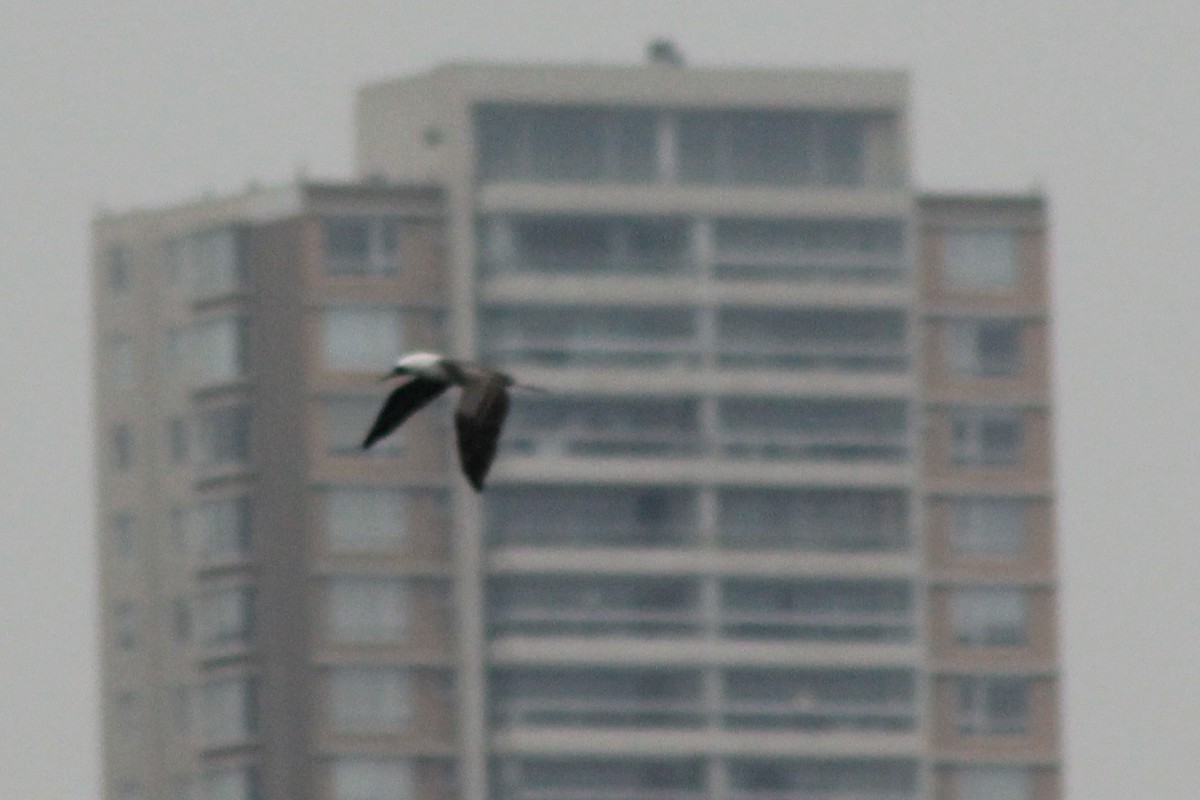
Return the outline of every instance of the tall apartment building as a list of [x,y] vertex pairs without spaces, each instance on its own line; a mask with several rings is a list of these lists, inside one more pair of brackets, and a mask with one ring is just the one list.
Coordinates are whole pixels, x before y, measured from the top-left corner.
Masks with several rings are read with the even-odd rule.
[[[658,63],[639,67],[452,66],[362,90],[358,110],[359,184],[298,186],[97,221],[95,278],[106,787],[108,799],[331,800],[725,800],[1054,800],[1060,796],[1044,209],[1038,197],[919,196],[908,179],[906,80],[896,73],[713,70]],[[504,367],[551,392],[516,396],[487,492],[476,496],[457,473],[446,401],[419,414],[377,453],[356,448],[386,390],[377,378],[400,350],[437,349]]]

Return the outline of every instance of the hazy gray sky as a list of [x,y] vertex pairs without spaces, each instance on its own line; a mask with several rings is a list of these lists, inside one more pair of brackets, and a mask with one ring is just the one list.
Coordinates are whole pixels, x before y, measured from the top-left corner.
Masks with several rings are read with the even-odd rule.
[[170,0],[0,0],[0,526],[0,797],[79,800],[98,792],[90,412],[90,351],[86,269],[89,220],[97,208],[156,204],[240,189],[248,180],[282,183],[302,169],[315,178],[350,175],[353,90],[363,82],[427,69],[446,59],[637,62],[649,38],[670,35],[696,65],[903,67],[912,74],[915,178],[926,189],[1045,189],[1053,222],[1054,295],[1068,791],[1072,800],[1193,800],[1200,785],[1200,485],[1200,232],[1200,11],[1193,0],[1065,2],[1061,0],[513,0],[509,2]]

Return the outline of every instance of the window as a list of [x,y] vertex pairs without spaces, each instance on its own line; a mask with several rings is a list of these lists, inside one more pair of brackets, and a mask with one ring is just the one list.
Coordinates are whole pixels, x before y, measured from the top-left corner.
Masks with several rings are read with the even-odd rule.
[[1002,229],[946,230],[942,236],[943,252],[944,280],[949,287],[959,289],[1004,289],[1013,288],[1018,284],[1020,269],[1017,231]]
[[125,651],[132,651],[137,647],[138,639],[138,623],[135,604],[130,601],[120,601],[115,604],[113,613],[115,642],[118,649]]
[[738,280],[843,281],[890,281],[902,278],[908,269],[904,253],[904,222],[893,219],[768,220],[770,219],[717,219],[713,226],[715,253],[714,272],[719,279]]
[[690,309],[642,309],[611,307],[584,307],[548,309],[520,307],[489,310],[482,315],[480,345],[490,358],[504,363],[564,367],[614,366],[627,367],[654,367],[694,364],[699,355],[695,315]]
[[254,769],[249,767],[218,768],[203,771],[201,779],[202,795],[205,800],[257,800],[260,796],[258,788],[257,775]]
[[686,112],[678,116],[679,179],[686,182],[726,185],[813,185],[858,186],[867,183],[866,164],[868,118],[862,115],[764,111]]
[[901,493],[883,492],[783,489],[731,489],[720,489],[718,511],[719,539],[724,546],[739,549],[777,549],[839,552],[881,551],[903,549],[909,540],[905,498]]
[[690,221],[678,218],[624,218],[589,215],[583,216],[554,215],[550,216],[490,217],[481,228],[480,252],[485,265],[492,273],[552,273],[581,276],[598,275],[639,275],[648,277],[681,274],[691,263]]
[[382,373],[397,357],[403,349],[403,329],[401,312],[395,308],[377,307],[335,307],[323,311],[324,362],[327,368],[334,370],[362,370]]
[[187,642],[191,635],[192,621],[189,605],[185,599],[178,597],[171,601],[171,627],[174,639],[178,643]]
[[196,437],[197,463],[202,468],[220,468],[247,463],[250,458],[250,408],[245,404],[204,409],[197,413]]
[[169,452],[172,463],[179,465],[186,464],[188,455],[188,439],[186,423],[178,417],[173,417],[167,422],[168,430]]
[[217,317],[201,322],[187,334],[184,344],[187,373],[190,383],[195,386],[229,383],[242,377],[245,372],[246,329],[243,320],[237,317]]
[[191,510],[188,521],[193,550],[203,564],[219,563],[248,556],[251,550],[252,511],[250,498],[241,496],[212,500],[200,503]]
[[402,732],[408,725],[411,709],[411,682],[408,670],[398,667],[365,667],[333,667],[328,670],[328,699],[330,725],[335,732],[346,734],[393,734]]
[[512,450],[526,454],[582,457],[647,456],[668,456],[695,453],[701,445],[699,431],[699,403],[693,398],[663,397],[648,398],[612,397],[601,399],[594,397],[570,397],[560,395],[544,398],[524,397],[525,402],[514,404],[506,428],[507,440]]
[[403,638],[408,624],[410,601],[409,583],[405,580],[397,578],[354,576],[338,576],[328,582],[328,608],[327,613],[328,635],[331,640],[344,643],[395,643]]
[[401,547],[405,544],[408,512],[406,492],[399,489],[377,488],[338,488],[328,490],[324,496],[324,514],[326,542],[330,549],[338,551],[382,551]]
[[902,642],[911,640],[915,631],[911,582],[900,580],[733,579],[727,579],[721,584],[722,629],[728,637],[749,640],[785,640]]
[[835,114],[822,119],[818,131],[818,146],[821,159],[820,170],[824,183],[837,186],[860,186],[866,183],[867,121],[865,117],[846,114]]
[[494,670],[489,677],[489,694],[499,726],[602,727],[698,727],[704,723],[701,671],[694,669],[661,669],[630,667],[576,667],[549,669],[533,667]]
[[677,124],[680,179],[685,182],[716,184],[768,184],[797,185],[816,181],[816,125],[813,115],[764,111],[760,112],[687,112],[679,115]]
[[913,672],[905,670],[740,668],[727,670],[724,675],[725,724],[728,728],[761,729],[828,730],[832,728],[897,731],[913,729],[916,722],[916,683]]
[[962,733],[981,734],[1013,734],[1024,733],[1028,726],[1030,695],[1030,682],[1027,678],[999,676],[964,676],[957,679],[958,689],[958,708],[957,727]]
[[346,756],[334,759],[331,763],[332,800],[413,800],[416,796],[411,764],[408,760],[377,757],[360,757]]
[[134,516],[127,512],[117,512],[112,518],[111,529],[115,552],[119,557],[126,558],[133,556],[135,549],[135,523]]
[[1019,374],[1021,366],[1021,324],[1014,320],[960,320],[949,323],[946,328],[947,358],[950,369],[957,374],[978,377],[1011,377]]
[[900,371],[907,364],[905,315],[898,311],[794,310],[724,307],[717,314],[717,346],[719,363],[723,366],[761,369],[765,368]]
[[121,743],[127,745],[132,745],[137,743],[141,736],[142,720],[136,693],[123,691],[116,694],[113,701],[112,714],[112,726]]
[[480,178],[488,180],[643,182],[653,180],[657,173],[657,134],[653,112],[637,109],[571,108],[557,107],[483,106],[476,113],[476,134]]
[[894,460],[903,458],[907,451],[907,409],[902,401],[880,400],[799,400],[768,397],[729,397],[720,399],[718,407],[721,440],[727,454],[760,458],[779,458],[849,460],[867,459]]
[[529,577],[497,578],[490,583],[487,608],[495,635],[629,635],[642,636],[695,634],[700,626],[699,605],[699,587],[695,581],[681,578],[612,577],[585,578],[554,574]]
[[900,759],[835,758],[816,759],[790,758],[786,759],[731,759],[729,766],[730,785],[740,796],[750,800],[760,793],[763,798],[798,797],[843,798],[888,798],[892,800],[905,800],[916,797],[917,771],[915,761]]
[[241,242],[237,231],[230,229],[203,232],[192,237],[192,260],[189,266],[192,285],[197,297],[208,297],[232,292],[238,289],[243,281],[241,258]]
[[128,423],[117,423],[111,430],[112,461],[114,468],[120,471],[126,471],[132,466],[134,457],[134,446],[132,429]]
[[399,221],[393,218],[367,217],[347,217],[330,217],[323,222],[325,240],[325,263],[328,274],[361,277],[388,277],[396,274],[398,266],[399,244]]
[[952,412],[952,459],[955,464],[970,466],[1016,466],[1020,464],[1023,434],[1022,419],[1018,411],[990,409],[960,409]]
[[499,763],[500,797],[510,799],[525,797],[552,798],[579,798],[606,797],[629,798],[678,798],[703,796],[706,780],[703,760],[698,758],[682,759],[649,759],[635,757],[585,758],[576,756],[568,758],[536,758],[518,759],[509,757]]
[[197,641],[203,647],[218,648],[248,646],[253,634],[254,612],[254,590],[249,587],[236,586],[207,591],[197,596],[195,602],[195,624]]
[[176,732],[183,735],[189,734],[191,730],[193,713],[192,704],[192,690],[190,686],[184,685],[178,685],[173,689],[171,697],[173,723]]
[[373,397],[341,397],[328,399],[323,402],[326,452],[331,455],[370,458],[394,456],[403,450],[407,428],[403,427],[379,442],[369,450],[363,450],[361,444],[379,409],[379,398]]
[[677,547],[687,543],[695,528],[696,496],[694,490],[678,488],[618,486],[605,488],[540,487],[498,487],[488,493],[484,500],[489,543],[498,547],[527,545],[549,547]]
[[955,641],[962,645],[977,647],[1000,646],[1020,646],[1026,644],[1028,623],[1027,600],[1025,592],[1017,588],[1003,587],[999,588],[962,588],[954,590],[951,596],[951,607]]
[[134,383],[135,375],[135,352],[132,338],[126,335],[118,335],[110,338],[107,343],[107,373],[110,381],[117,387],[127,388]]
[[196,708],[201,743],[206,746],[214,746],[242,741],[257,731],[256,686],[251,678],[225,678],[200,685],[199,696]]
[[961,498],[951,502],[951,520],[953,528],[953,545],[956,553],[963,556],[984,557],[1017,557],[1024,551],[1027,535],[1028,502],[1012,498]]
[[986,767],[964,767],[957,770],[955,776],[956,800],[1032,800],[1034,795],[1030,772],[1027,768],[1011,766],[988,766]]
[[130,255],[128,250],[123,244],[111,244],[104,251],[104,259],[109,289],[118,293],[126,292],[129,288],[132,268]]

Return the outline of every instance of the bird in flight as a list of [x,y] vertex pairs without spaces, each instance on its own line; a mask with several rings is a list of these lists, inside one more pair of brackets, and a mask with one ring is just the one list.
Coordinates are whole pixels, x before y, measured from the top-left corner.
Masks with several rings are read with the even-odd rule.
[[401,357],[383,380],[407,375],[413,377],[390,393],[362,444],[364,450],[394,431],[415,412],[427,405],[453,385],[461,387],[461,394],[455,413],[457,444],[462,471],[475,490],[482,491],[484,480],[495,456],[501,429],[509,408],[508,388],[517,385],[511,376],[478,364],[450,359],[434,353],[416,352]]

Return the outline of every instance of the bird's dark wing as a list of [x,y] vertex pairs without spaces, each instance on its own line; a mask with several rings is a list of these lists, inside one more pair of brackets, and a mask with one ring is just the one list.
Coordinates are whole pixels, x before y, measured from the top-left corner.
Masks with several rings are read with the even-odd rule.
[[455,416],[457,439],[461,465],[464,474],[477,492],[482,490],[484,480],[495,456],[501,429],[509,408],[509,398],[506,390],[507,382],[504,376],[498,374],[490,378],[470,382],[464,387]]
[[446,390],[449,384],[445,382],[417,377],[394,390],[389,396],[362,444],[363,450],[371,447],[375,442],[391,433],[414,413],[428,404]]

